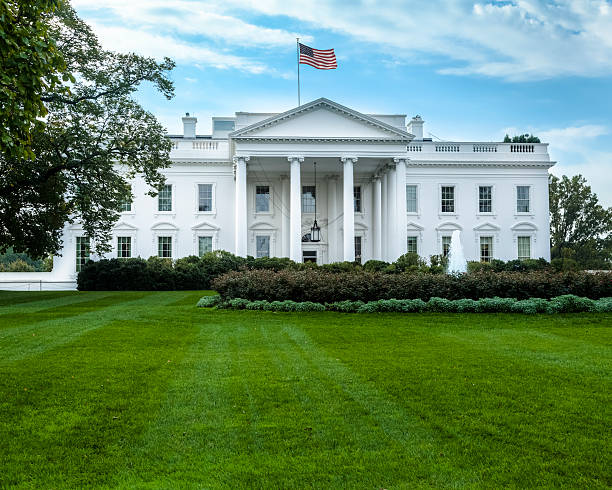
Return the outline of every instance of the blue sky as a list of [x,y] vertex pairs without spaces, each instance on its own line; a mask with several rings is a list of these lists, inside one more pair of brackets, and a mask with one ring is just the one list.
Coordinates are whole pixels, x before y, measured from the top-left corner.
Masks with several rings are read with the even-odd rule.
[[72,0],[73,7],[93,27],[105,48],[157,57],[168,56],[178,62],[172,77],[176,86],[176,97],[168,102],[147,87],[138,94],[141,101],[173,133],[181,132],[180,116],[186,111],[198,116],[198,133],[210,133],[210,116],[233,115],[235,111],[273,112],[287,110],[297,105],[295,37],[318,49],[335,48],[339,69],[325,72],[301,65],[302,102],[324,96],[362,112],[420,114],[425,120],[425,132],[445,140],[501,140],[505,133],[533,132],[550,145],[551,157],[559,163],[552,170],[556,175],[583,173],[604,204],[612,206],[612,2],[600,0],[539,1],[535,0],[480,2],[439,0],[435,2],[382,1],[254,0]]

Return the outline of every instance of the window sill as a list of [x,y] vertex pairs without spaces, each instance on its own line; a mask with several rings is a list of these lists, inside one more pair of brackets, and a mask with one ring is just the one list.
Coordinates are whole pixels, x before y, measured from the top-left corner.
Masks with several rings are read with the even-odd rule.
[[154,214],[154,218],[166,217],[170,217],[175,218],[176,216],[176,212],[170,211],[165,212],[159,211]]
[[535,214],[530,212],[524,213],[515,212],[514,216],[517,217],[534,217],[535,215]]

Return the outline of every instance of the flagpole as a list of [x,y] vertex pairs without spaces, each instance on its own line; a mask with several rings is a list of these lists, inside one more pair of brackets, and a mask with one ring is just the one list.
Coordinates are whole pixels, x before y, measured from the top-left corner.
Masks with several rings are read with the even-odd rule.
[[299,38],[296,38],[297,58],[297,84],[298,102],[298,106],[302,105],[301,104],[300,97],[300,74],[299,59],[300,55],[299,48]]

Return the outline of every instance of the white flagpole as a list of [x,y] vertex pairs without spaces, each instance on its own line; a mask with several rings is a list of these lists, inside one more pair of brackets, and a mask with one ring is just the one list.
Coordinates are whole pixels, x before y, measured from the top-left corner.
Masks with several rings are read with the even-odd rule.
[[296,38],[297,56],[297,84],[298,102],[298,106],[302,105],[301,104],[300,97],[300,73],[299,60],[300,56],[299,43],[299,38]]

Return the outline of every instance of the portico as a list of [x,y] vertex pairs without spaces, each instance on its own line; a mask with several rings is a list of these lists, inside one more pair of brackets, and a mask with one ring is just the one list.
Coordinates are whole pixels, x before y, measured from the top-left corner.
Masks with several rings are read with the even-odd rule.
[[[236,254],[286,256],[295,261],[312,260],[315,251],[318,263],[375,259],[391,261],[406,252],[406,166],[408,159],[405,145],[413,138],[404,128],[353,111],[326,99],[321,99],[239,129],[229,135],[234,150]],[[315,202],[317,206],[317,219],[321,228],[322,242],[309,242],[309,230],[315,218],[311,204]],[[270,235],[257,234],[265,225]],[[317,183],[313,175],[315,161],[317,166]]]

